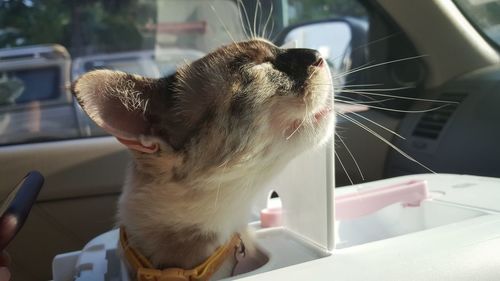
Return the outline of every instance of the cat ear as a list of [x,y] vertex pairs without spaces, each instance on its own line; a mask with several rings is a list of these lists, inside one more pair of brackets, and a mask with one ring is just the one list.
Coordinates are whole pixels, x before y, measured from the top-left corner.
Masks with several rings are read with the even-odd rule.
[[146,78],[140,76],[127,74],[123,72],[106,70],[95,70],[84,75],[73,84],[72,91],[83,109],[95,123],[114,136],[122,143],[131,149],[147,153],[154,153],[159,149],[159,145],[151,135],[151,126],[147,119],[146,113],[148,109],[148,103],[157,87],[158,80]]

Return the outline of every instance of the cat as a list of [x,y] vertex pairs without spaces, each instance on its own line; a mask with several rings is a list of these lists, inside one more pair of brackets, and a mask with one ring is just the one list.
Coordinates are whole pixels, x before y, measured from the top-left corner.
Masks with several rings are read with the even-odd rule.
[[[251,250],[252,240],[245,235],[253,198],[271,177],[277,173],[298,154],[323,144],[333,135],[335,119],[333,111],[333,90],[330,73],[327,64],[317,51],[306,49],[282,49],[263,39],[254,39],[223,46],[196,61],[181,67],[172,75],[157,80],[110,70],[95,70],[84,75],[73,84],[72,92],[86,113],[98,124],[130,149],[133,159],[118,205],[118,225],[126,230],[130,245],[148,259],[155,268],[175,268],[191,269],[202,263],[219,247],[227,243],[235,233],[240,233],[246,248]],[[213,278],[229,277],[235,261],[232,255],[217,271]]]

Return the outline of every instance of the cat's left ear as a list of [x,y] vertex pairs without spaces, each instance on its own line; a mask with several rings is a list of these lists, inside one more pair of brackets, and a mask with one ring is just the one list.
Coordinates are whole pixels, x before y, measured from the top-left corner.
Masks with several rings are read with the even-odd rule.
[[157,94],[164,83],[160,83],[159,79],[153,79],[132,75],[117,71],[103,70],[95,70],[84,75],[73,84],[72,91],[83,109],[95,123],[114,136],[122,143],[130,149],[146,153],[155,153],[159,148],[159,142],[152,136],[151,125],[147,117],[148,105],[153,95]]

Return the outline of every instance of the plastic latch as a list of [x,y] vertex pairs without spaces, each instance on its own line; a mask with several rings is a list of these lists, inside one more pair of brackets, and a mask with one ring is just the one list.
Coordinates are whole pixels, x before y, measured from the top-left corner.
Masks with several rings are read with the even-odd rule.
[[261,210],[260,215],[261,228],[275,227],[282,226],[283,222],[282,221],[282,211],[281,207],[275,207],[273,208],[266,208]]
[[413,180],[403,183],[377,188],[372,188],[364,190],[359,190],[358,192],[340,195],[336,196],[335,201],[335,216],[337,221],[351,219],[371,214],[385,207],[395,203],[401,203],[406,207],[415,207],[419,206],[421,201],[430,198],[426,180]]

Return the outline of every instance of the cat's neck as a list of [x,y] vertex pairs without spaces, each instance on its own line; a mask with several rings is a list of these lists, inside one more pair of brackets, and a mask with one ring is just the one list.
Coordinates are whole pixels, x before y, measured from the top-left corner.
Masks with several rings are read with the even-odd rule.
[[245,230],[251,205],[251,198],[255,195],[248,192],[255,189],[234,185],[243,184],[235,182],[206,186],[199,188],[172,181],[164,181],[158,177],[153,180],[144,180],[142,176],[135,173],[135,177],[129,180],[120,199],[119,208],[119,223],[125,227],[130,238],[130,243],[151,260],[154,265],[160,267],[175,267],[191,268],[201,263],[213,253],[217,247],[227,243],[233,234]]

